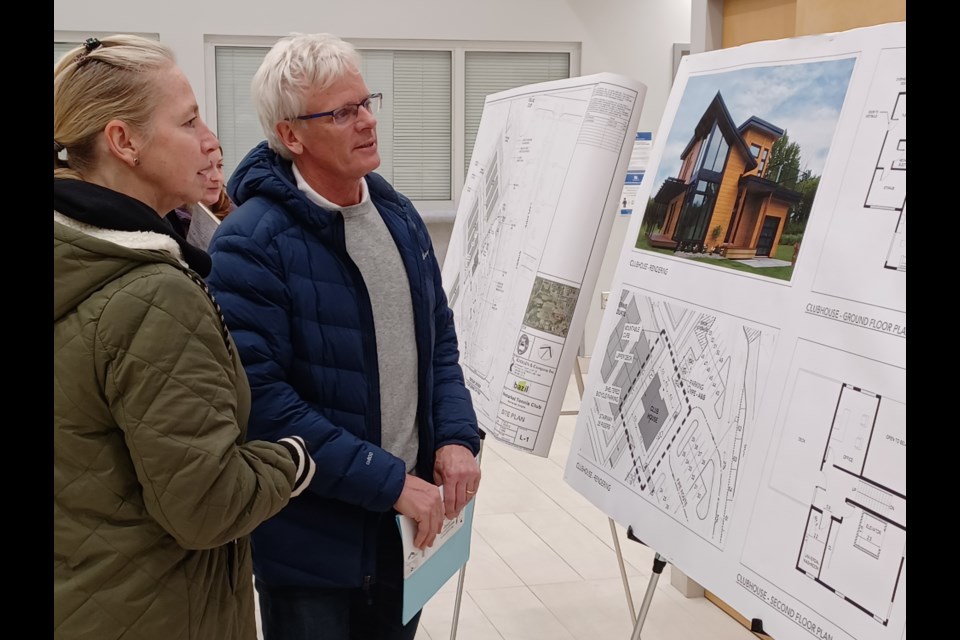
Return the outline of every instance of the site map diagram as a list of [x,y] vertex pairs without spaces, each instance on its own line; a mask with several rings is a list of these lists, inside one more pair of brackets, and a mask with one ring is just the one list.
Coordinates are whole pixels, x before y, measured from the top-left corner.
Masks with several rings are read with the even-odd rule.
[[582,404],[589,444],[579,450],[580,455],[713,545],[722,548],[738,486],[738,474],[748,450],[749,435],[763,388],[775,337],[769,328],[763,330],[735,319],[693,309],[685,303],[654,297],[629,287],[623,289],[617,312],[619,317],[602,354],[600,380],[594,394]]
[[[638,84],[619,84],[611,73],[531,86],[487,98],[443,271],[443,279],[457,324],[462,367],[482,429],[505,443],[541,455],[547,454],[587,310],[583,290],[592,291],[622,182],[642,99]],[[555,379],[564,383],[554,391]]]

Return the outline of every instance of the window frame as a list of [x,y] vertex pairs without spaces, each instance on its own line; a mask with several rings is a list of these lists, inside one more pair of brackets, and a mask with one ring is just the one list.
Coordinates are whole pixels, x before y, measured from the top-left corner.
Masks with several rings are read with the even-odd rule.
[[[545,41],[541,42],[513,41],[445,40],[343,38],[359,49],[397,51],[445,51],[451,53],[451,164],[450,171],[452,200],[418,200],[413,202],[426,222],[453,222],[458,208],[460,196],[465,179],[465,110],[465,58],[468,51],[489,51],[515,53],[531,52],[565,53],[569,54],[569,73],[571,78],[580,76],[581,60],[581,43]],[[217,131],[216,47],[272,47],[282,36],[229,36],[206,34],[204,38],[204,76],[205,120],[212,130]]]

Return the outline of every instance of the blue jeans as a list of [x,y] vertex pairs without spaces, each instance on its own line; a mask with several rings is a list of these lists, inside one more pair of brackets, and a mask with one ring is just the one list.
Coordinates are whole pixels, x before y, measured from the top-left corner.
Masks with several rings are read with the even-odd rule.
[[398,530],[393,521],[393,514],[386,514],[381,527],[378,552],[377,577],[368,590],[353,589],[300,587],[271,587],[257,581],[264,640],[414,640],[420,616],[419,612],[405,625],[401,624],[402,608],[402,553]]

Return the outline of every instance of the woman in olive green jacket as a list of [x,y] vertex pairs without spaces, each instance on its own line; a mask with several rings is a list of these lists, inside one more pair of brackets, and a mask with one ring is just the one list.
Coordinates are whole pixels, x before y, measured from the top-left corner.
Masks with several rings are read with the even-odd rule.
[[293,433],[277,443],[244,442],[250,395],[243,369],[217,307],[200,278],[210,270],[210,258],[175,234],[161,216],[183,201],[199,201],[216,139],[198,116],[192,89],[163,44],[131,36],[117,36],[88,42],[63,57],[54,70],[54,633],[58,639],[256,639],[248,533],[307,487],[315,467],[303,440]]

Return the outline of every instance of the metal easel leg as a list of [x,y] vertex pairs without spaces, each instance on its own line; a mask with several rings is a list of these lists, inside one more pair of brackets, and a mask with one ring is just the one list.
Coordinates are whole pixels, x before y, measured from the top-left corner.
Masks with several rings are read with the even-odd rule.
[[[636,620],[636,615],[626,570],[619,539],[617,533],[615,520],[608,518],[622,580],[628,605],[631,621]],[[580,356],[577,356],[575,361],[574,374],[580,398],[582,399],[585,387],[581,365]]]
[[617,533],[615,520],[608,518],[617,556],[619,567],[628,605],[631,621],[636,621],[636,615],[628,579],[625,569],[625,564],[623,558],[620,544]]
[[[450,640],[456,640],[457,631],[460,611],[465,578],[466,562],[459,572],[458,582],[453,615],[451,626],[451,631]],[[478,466],[482,459],[485,435],[485,433],[481,428],[480,433],[481,443],[477,458]]]
[[[652,571],[650,578],[631,637],[631,640],[640,640],[640,634],[654,594],[660,576],[667,563],[666,559],[662,557],[659,553],[655,553]],[[628,527],[627,534],[627,538],[642,544],[641,540],[635,537],[632,531],[632,527]]]
[[640,634],[659,578],[666,564],[666,560],[657,553],[654,560],[653,570],[640,609],[633,632],[631,636],[631,640],[640,640]]

